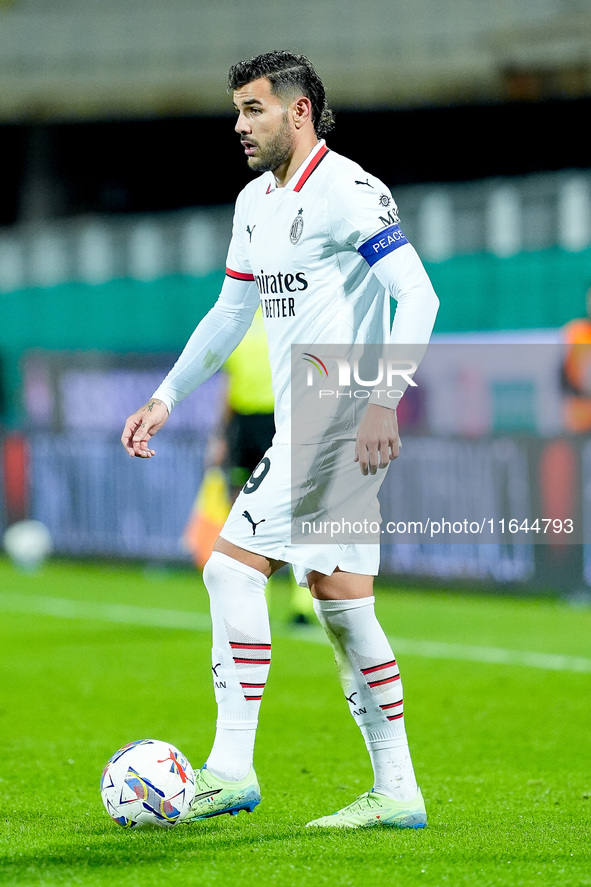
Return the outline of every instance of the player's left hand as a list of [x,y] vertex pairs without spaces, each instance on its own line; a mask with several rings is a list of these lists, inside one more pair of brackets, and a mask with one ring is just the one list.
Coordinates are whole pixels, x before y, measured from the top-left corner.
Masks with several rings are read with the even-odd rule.
[[357,436],[354,461],[359,463],[360,469],[363,475],[375,475],[378,468],[386,468],[390,462],[398,457],[400,444],[396,411],[389,408],[370,403],[367,408],[361,421]]

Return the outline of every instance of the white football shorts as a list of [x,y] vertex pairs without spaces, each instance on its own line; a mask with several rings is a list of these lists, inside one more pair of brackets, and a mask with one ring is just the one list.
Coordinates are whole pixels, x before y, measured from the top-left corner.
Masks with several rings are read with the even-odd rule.
[[312,570],[330,576],[337,567],[342,571],[366,575],[378,575],[380,559],[379,531],[380,515],[377,494],[387,471],[381,468],[375,475],[362,476],[358,463],[354,463],[354,440],[332,442],[323,449],[311,445],[296,447],[286,444],[275,444],[269,448],[238,496],[220,534],[226,540],[246,550],[291,564],[298,584],[307,586],[307,574]]

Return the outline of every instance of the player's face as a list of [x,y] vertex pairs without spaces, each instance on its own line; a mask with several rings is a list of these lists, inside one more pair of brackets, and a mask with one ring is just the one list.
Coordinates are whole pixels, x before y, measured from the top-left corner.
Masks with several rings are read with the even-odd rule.
[[267,78],[263,77],[241,87],[234,92],[233,98],[238,117],[235,128],[243,145],[249,167],[255,171],[274,171],[289,162],[295,150],[294,133],[290,125],[289,112],[282,101],[271,90],[271,85]]

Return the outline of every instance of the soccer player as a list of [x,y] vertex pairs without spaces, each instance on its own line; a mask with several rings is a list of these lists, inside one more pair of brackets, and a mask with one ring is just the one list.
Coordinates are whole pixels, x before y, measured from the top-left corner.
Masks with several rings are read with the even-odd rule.
[[[333,125],[322,82],[306,57],[279,50],[234,65],[228,75],[237,117],[235,127],[250,169],[261,174],[244,188],[237,200],[226,275],[218,301],[194,331],[176,364],[149,401],[127,419],[121,440],[130,456],[152,458],[151,437],[162,428],[174,406],[222,365],[244,335],[259,304],[265,320],[274,388],[276,432],[273,444],[237,498],[203,573],[210,600],[213,632],[212,669],[218,712],[214,746],[199,776],[190,820],[255,808],[261,793],[252,764],[258,716],[271,658],[271,639],[264,590],[268,577],[288,561],[300,581],[307,581],[318,617],[332,643],[345,696],[366,743],[374,773],[374,787],[342,809],[313,821],[310,826],[359,828],[381,826],[420,828],[427,824],[424,802],[416,781],[405,733],[400,675],[393,652],[374,612],[373,579],[379,569],[379,544],[294,544],[291,540],[292,496],[290,473],[291,345],[412,343],[423,346],[429,341],[439,302],[421,262],[401,231],[395,203],[384,184],[353,162],[331,151],[323,138]],[[372,393],[350,449],[348,485],[368,485],[375,494],[389,464],[399,453],[396,412]],[[391,297],[397,302],[391,329],[389,307]]]

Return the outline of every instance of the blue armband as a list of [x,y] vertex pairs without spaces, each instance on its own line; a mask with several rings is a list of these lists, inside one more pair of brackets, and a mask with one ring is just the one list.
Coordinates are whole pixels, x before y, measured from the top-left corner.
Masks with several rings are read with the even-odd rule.
[[379,232],[361,245],[358,250],[361,256],[372,266],[383,257],[401,246],[409,242],[397,223],[390,226],[383,231]]

